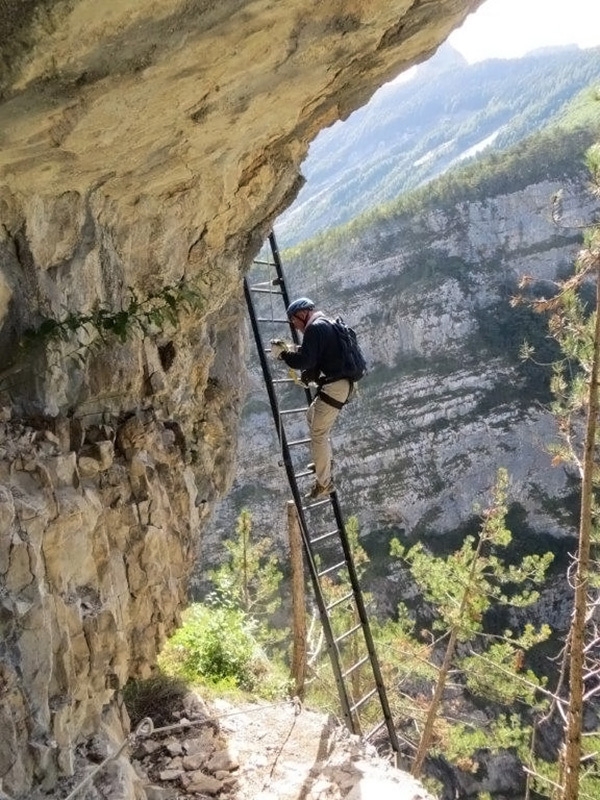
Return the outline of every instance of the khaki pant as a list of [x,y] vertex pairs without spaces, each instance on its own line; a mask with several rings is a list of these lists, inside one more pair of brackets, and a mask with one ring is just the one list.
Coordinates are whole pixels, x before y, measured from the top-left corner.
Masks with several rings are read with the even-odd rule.
[[[323,486],[328,485],[331,479],[331,449],[329,437],[330,432],[336,420],[340,410],[324,402],[318,395],[307,410],[307,417],[311,441],[311,452],[315,466],[316,480]],[[350,391],[350,381],[342,379],[328,384],[323,387],[321,392],[340,402],[345,402],[348,398]]]

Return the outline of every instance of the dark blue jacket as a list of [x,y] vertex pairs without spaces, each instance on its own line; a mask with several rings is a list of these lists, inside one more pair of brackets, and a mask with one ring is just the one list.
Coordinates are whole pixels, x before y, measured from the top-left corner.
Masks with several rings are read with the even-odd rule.
[[313,319],[304,331],[302,344],[297,352],[283,352],[281,358],[289,367],[303,372],[307,370],[317,371],[329,381],[345,377],[343,373],[342,353],[338,336],[331,322],[324,317],[319,316]]

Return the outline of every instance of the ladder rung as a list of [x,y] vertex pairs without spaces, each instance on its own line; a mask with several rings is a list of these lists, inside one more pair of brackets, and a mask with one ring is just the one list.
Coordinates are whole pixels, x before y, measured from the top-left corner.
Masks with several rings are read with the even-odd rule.
[[342,677],[345,678],[352,674],[355,670],[359,668],[363,665],[369,660],[369,656],[366,655],[354,664],[343,673]]
[[299,408],[290,409],[284,410],[280,410],[279,413],[280,416],[286,415],[303,412],[305,413],[307,411],[307,407],[301,407]]
[[315,473],[314,470],[304,470],[304,471],[296,473],[295,472],[295,477],[297,478],[301,478],[310,476],[314,476]]
[[273,384],[284,384],[295,383],[294,379],[289,377],[287,378],[283,378],[273,379]]
[[322,577],[335,571],[340,569],[342,567],[346,566],[346,561],[344,560],[318,573],[318,577]]
[[[335,529],[335,530],[322,534],[310,540],[311,544],[315,544],[320,542],[335,535],[335,534],[339,534],[339,529]],[[352,594],[348,595],[352,597]]]
[[377,688],[373,688],[368,694],[364,696],[353,705],[350,710],[353,712],[357,710],[369,700],[377,693]]
[[330,611],[336,607],[340,605],[346,601],[351,598],[353,598],[353,593],[351,592],[327,606],[327,611]]
[[303,509],[308,510],[321,506],[330,502],[331,495],[324,498],[311,503],[304,504],[302,507]]
[[338,643],[342,641],[359,630],[361,629],[361,624],[357,624],[357,625],[350,629],[340,636],[335,639],[336,643]]
[[377,732],[387,724],[386,720],[382,720],[382,721],[375,725],[363,738],[367,740],[367,741],[373,738]]
[[256,320],[257,322],[280,323],[284,323],[289,325],[289,320],[286,318],[263,317],[262,317],[257,317]]
[[[267,261],[255,259],[252,264],[263,266],[269,266],[274,267],[275,265],[273,261]],[[272,280],[273,285],[278,285],[280,280],[278,277]],[[270,285],[272,281],[267,281],[269,282],[264,282],[257,284],[258,286],[263,285]]]
[[271,288],[262,288],[258,286],[256,287],[251,287],[250,292],[258,294],[260,293],[272,295],[280,296],[284,293],[280,290]]
[[[289,447],[306,444],[310,443],[310,438],[303,438],[305,439],[293,440],[288,442],[288,447]],[[312,473],[314,473],[314,470],[311,470]]]

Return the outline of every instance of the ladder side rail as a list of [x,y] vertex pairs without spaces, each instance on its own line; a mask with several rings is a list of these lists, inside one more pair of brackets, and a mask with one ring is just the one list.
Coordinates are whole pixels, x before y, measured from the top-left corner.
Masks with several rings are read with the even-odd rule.
[[343,714],[351,731],[356,734],[354,718],[350,710],[351,702],[342,676],[341,659],[331,624],[318,576],[318,569],[311,549],[307,523],[303,511],[302,502],[296,481],[287,440],[279,415],[278,402],[273,385],[268,363],[261,339],[248,282],[244,277],[244,291],[252,328],[273,415],[282,450],[284,464],[298,515],[300,529],[316,601],[330,655],[331,663],[339,693]]
[[297,511],[304,550],[319,614],[329,652],[331,665],[338,691],[342,713],[351,732],[358,735],[360,731],[355,718],[351,710],[351,699],[344,679],[340,649],[332,627],[331,619],[321,585],[319,571],[311,545],[309,532],[303,509],[302,500],[296,483],[291,460],[284,457],[284,464],[286,468],[294,502]]
[[[279,251],[275,236],[272,231],[268,236],[269,243],[281,293],[285,308],[286,310],[291,302],[286,283]],[[298,333],[290,321],[289,325],[292,341],[296,346],[300,346],[300,339]],[[314,398],[310,389],[306,386],[304,391],[308,406]]]
[[399,753],[400,748],[393,720],[371,630],[357,573],[344,522],[336,493],[331,494],[331,500],[338,529],[340,533],[340,539],[346,562],[351,585],[354,594],[354,598],[364,636],[381,705],[388,731],[391,746],[395,754]]
[[[269,244],[273,258],[273,263],[277,277],[284,305],[286,309],[291,302],[283,272],[283,268],[275,235],[272,230],[269,236]],[[298,333],[290,321],[290,334],[293,342],[296,346],[300,346],[300,337]],[[314,399],[311,391],[307,385],[304,389],[304,395],[309,406]]]
[[[281,260],[277,243],[273,232],[271,232],[268,238],[274,265],[276,272],[279,286],[285,309],[287,309],[291,302],[286,283]],[[291,323],[289,324],[292,340],[295,345],[299,345],[300,341],[298,333]]]
[[[273,230],[271,231],[268,238],[270,248],[280,287],[286,309],[290,305],[290,300],[285,281],[283,271],[279,250]],[[299,341],[296,333],[293,329],[293,333],[295,344]]]

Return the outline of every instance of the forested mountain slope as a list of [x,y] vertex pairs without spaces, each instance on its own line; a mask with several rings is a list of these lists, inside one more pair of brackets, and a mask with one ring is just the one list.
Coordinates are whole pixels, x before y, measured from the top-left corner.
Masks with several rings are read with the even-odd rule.
[[470,65],[446,43],[431,60],[417,68],[416,75],[406,82],[400,79],[385,86],[375,94],[370,103],[346,120],[321,133],[312,146],[303,167],[307,182],[294,204],[277,222],[276,231],[282,245],[291,245],[353,218],[368,209],[387,201],[436,177],[455,165],[483,151],[502,151],[561,116],[574,95],[600,77],[600,49],[582,50],[572,47],[543,50],[519,59],[495,59]]

